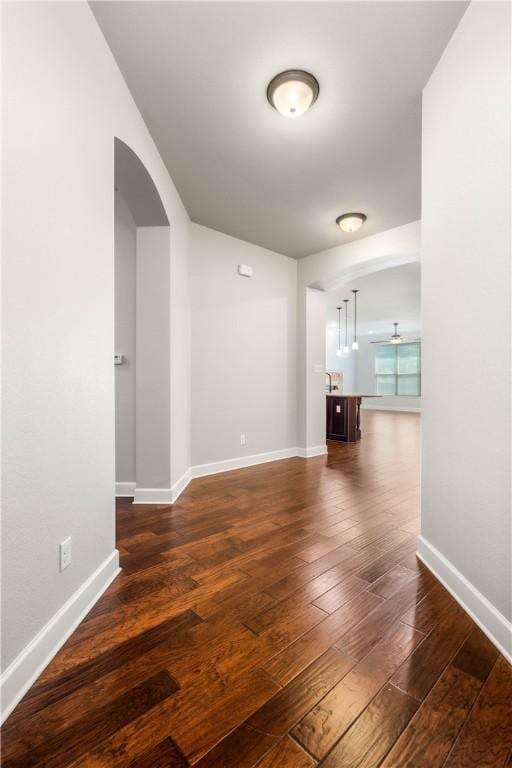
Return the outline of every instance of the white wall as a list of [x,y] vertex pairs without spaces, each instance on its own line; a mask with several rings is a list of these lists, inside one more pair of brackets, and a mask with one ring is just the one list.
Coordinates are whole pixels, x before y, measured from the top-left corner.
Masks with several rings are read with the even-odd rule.
[[169,226],[152,227],[137,227],[136,236],[136,339],[137,356],[136,377],[136,474],[135,478],[139,495],[142,489],[170,489],[170,367],[169,246]]
[[[336,354],[337,346],[332,341],[331,334],[326,334],[326,371],[333,373],[342,373],[342,391],[346,393],[353,393],[358,391],[354,379],[354,370],[353,359],[349,357],[338,357]],[[324,382],[328,384],[327,377]]]
[[510,5],[491,3],[471,3],[423,93],[422,239],[423,399],[422,537],[418,549],[500,643],[510,651],[511,585],[511,501],[510,240]]
[[[294,447],[296,443],[296,285],[297,261],[198,225],[192,224],[191,229],[192,381],[192,465],[199,465]],[[240,277],[236,271],[239,263],[251,265],[255,271],[252,278]],[[247,438],[247,446],[239,445],[242,432]]]
[[340,371],[343,375],[343,391],[348,392],[356,392],[354,377],[354,355],[337,356],[338,344],[338,329],[327,326],[325,333],[326,367],[326,371]]
[[325,364],[326,354],[325,349],[326,295],[324,291],[308,288],[306,292],[306,327],[305,331],[306,349],[305,361],[306,365],[306,396],[309,408],[306,417],[306,430],[305,441],[299,445],[307,455],[311,451],[317,452],[326,445],[326,425]]
[[136,269],[136,226],[130,211],[120,192],[115,191],[115,351],[124,354],[123,364],[115,367],[115,429],[116,463],[115,473],[116,483],[135,483],[135,389],[136,375],[135,303]]
[[[4,708],[9,707],[56,646],[48,638],[57,625],[48,623],[61,610],[66,630],[81,616],[87,578],[108,563],[100,587],[115,573],[114,486],[115,475],[114,368],[114,136],[118,136],[137,153],[154,179],[171,225],[170,272],[171,310],[171,483],[190,466],[189,333],[187,261],[189,221],[170,178],[86,2],[67,3],[10,3],[3,6],[4,165],[3,170],[3,414],[3,666],[11,665],[5,674]],[[72,564],[60,574],[58,568],[58,543],[72,535]],[[43,633],[25,656],[21,653],[44,627]]]

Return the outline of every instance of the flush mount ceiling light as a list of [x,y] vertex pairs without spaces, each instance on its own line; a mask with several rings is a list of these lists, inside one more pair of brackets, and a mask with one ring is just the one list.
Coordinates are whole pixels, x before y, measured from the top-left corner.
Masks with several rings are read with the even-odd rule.
[[336,222],[341,229],[346,232],[351,233],[357,231],[367,219],[366,215],[362,213],[352,212],[354,213],[347,213],[339,216],[336,220]]
[[319,84],[315,77],[309,73],[301,70],[287,70],[275,76],[270,82],[267,88],[267,97],[270,104],[282,115],[289,118],[295,118],[305,113],[316,100],[319,94]]

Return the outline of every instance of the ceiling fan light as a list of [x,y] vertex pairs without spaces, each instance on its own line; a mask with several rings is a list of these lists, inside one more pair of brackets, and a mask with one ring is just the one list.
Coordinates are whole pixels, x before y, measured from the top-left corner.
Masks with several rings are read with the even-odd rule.
[[341,229],[346,232],[351,233],[355,232],[360,229],[360,228],[367,218],[365,214],[361,213],[347,213],[339,216],[336,220],[336,222]]
[[394,328],[394,332],[389,341],[393,344],[400,344],[402,340],[401,336],[398,332],[398,322],[393,322]]
[[305,113],[317,99],[319,94],[319,84],[315,77],[309,73],[302,70],[287,70],[276,75],[270,82],[267,88],[267,98],[270,104],[282,115],[288,118],[296,118]]

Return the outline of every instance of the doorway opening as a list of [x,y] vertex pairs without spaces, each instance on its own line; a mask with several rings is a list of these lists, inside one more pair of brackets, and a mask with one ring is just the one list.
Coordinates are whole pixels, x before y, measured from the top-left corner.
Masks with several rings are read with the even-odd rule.
[[116,137],[114,148],[115,171],[114,186],[115,212],[115,392],[116,496],[133,497],[136,503],[151,502],[158,493],[167,494],[170,486],[170,226],[164,207],[154,183],[145,167],[130,147]]
[[339,284],[325,292],[325,338],[327,434],[328,439],[352,442],[361,439],[360,411],[376,410],[387,412],[419,413],[421,409],[421,278],[419,261],[377,271]]

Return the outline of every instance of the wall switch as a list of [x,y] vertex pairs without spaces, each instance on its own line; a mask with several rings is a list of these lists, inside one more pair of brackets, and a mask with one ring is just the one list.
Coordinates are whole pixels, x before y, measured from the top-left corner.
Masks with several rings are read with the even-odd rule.
[[62,571],[71,563],[71,537],[69,537],[59,544],[59,570]]
[[117,365],[122,365],[124,361],[124,359],[123,354],[117,353],[115,353],[114,356],[114,364]]
[[240,437],[240,444],[241,446],[245,446],[247,445],[247,441],[246,436],[245,434],[241,434]]

